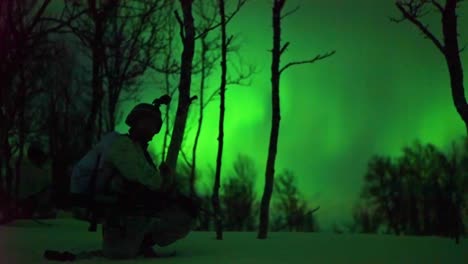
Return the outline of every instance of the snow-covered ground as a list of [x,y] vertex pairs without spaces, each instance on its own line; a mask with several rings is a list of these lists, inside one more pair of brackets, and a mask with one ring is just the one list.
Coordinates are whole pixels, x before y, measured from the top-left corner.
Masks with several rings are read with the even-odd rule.
[[[255,233],[226,232],[223,241],[215,240],[214,233],[202,232],[193,232],[187,237],[169,247],[177,251],[178,256],[164,259],[145,259],[118,261],[118,263],[167,263],[182,264],[186,263],[247,264],[279,263],[283,264],[298,263],[330,264],[335,263],[419,263],[423,264],[436,263],[468,263],[468,239],[464,239],[458,246],[450,239],[431,237],[402,237],[375,235],[340,235],[328,233],[270,233],[268,240],[258,240]],[[47,221],[52,226],[44,226],[31,221],[19,221],[11,225],[0,227],[0,263],[12,264],[23,263],[53,263],[42,259],[43,250],[48,249],[76,251],[100,249],[100,232],[92,233],[87,231],[87,223],[65,218]],[[102,258],[96,258],[89,260],[83,260],[78,263],[111,263],[115,262]]]

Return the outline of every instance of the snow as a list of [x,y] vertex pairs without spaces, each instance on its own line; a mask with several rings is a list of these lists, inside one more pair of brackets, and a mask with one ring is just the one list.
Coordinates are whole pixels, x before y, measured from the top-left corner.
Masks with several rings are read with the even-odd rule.
[[[270,233],[267,240],[256,240],[256,233],[240,232],[224,232],[224,240],[217,241],[213,232],[192,232],[185,238],[163,250],[175,249],[179,256],[163,259],[144,259],[119,261],[116,263],[165,263],[169,264],[200,263],[252,264],[257,263],[396,263],[468,263],[468,239],[464,239],[458,246],[453,240],[435,237],[402,237],[379,235],[349,234],[317,233]],[[100,232],[92,233],[87,231],[88,223],[66,218],[44,221],[51,226],[42,225],[32,221],[18,221],[7,226],[0,226],[0,263],[51,263],[42,258],[43,251],[47,249],[77,251],[100,249]],[[96,258],[89,260],[83,260],[78,263],[113,263],[113,261],[102,258]]]

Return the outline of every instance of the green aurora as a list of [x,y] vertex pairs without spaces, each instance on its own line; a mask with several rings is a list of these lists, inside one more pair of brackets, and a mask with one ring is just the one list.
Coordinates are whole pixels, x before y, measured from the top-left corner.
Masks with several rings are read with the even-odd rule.
[[[324,229],[334,222],[341,223],[350,220],[352,206],[358,197],[368,160],[374,154],[399,155],[401,148],[417,139],[424,143],[432,143],[442,148],[465,135],[465,128],[453,105],[450,92],[448,72],[443,57],[430,41],[426,39],[408,22],[398,24],[390,22],[389,17],[400,17],[393,1],[385,0],[316,0],[288,1],[287,10],[300,4],[300,10],[283,21],[283,40],[292,42],[282,59],[283,64],[290,61],[310,58],[320,53],[336,50],[336,55],[317,63],[290,68],[281,77],[281,108],[282,114],[276,172],[293,169],[300,189],[312,206],[322,206],[316,216]],[[256,162],[258,199],[262,194],[271,120],[271,95],[270,74],[272,31],[271,26],[271,0],[251,0],[228,26],[229,32],[238,38],[243,65],[254,64],[258,72],[252,77],[250,86],[230,86],[227,92],[225,134],[225,146],[222,178],[232,176],[232,164],[238,153],[249,155]],[[199,188],[211,188],[210,169],[215,167],[217,144],[219,101],[215,100],[206,109],[198,153],[198,169],[202,170]],[[153,77],[145,79],[141,101],[148,102],[163,93]],[[189,129],[184,147],[190,154],[199,107],[194,103],[188,125]],[[462,5],[460,21],[461,46],[468,42],[468,5]],[[208,80],[206,94],[210,93],[219,86],[219,71],[215,70]],[[161,154],[162,133],[154,137],[151,147],[156,154]],[[435,15],[427,17],[436,33],[439,20]],[[125,115],[134,103],[123,103],[121,109]],[[195,75],[193,86],[194,95],[198,90],[198,79]],[[467,52],[463,52],[462,57],[466,69],[468,63]],[[124,124],[119,124],[117,130],[123,132],[128,129]],[[239,62],[235,56],[230,56],[230,62]],[[172,108],[177,107],[174,99]]]

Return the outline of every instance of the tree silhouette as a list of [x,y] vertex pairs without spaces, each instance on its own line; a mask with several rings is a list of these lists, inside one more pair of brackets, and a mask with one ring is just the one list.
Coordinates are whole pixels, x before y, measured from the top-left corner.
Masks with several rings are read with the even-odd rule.
[[[70,17],[57,23],[49,14],[51,1],[47,0],[41,1],[36,0],[18,1],[8,0],[0,2],[0,36],[2,40],[0,44],[0,117],[2,124],[0,131],[1,161],[2,174],[0,178],[5,179],[5,195],[10,197],[15,195],[14,184],[18,182],[21,174],[19,166],[24,155],[23,150],[29,131],[28,112],[27,108],[33,98],[45,90],[47,84],[41,81],[41,76],[46,70],[43,61],[55,51],[52,47],[52,35],[60,31],[66,23],[70,23],[80,15]],[[15,164],[17,169],[13,171]],[[12,160],[15,155],[16,160]]]
[[138,79],[145,74],[148,69],[152,69],[156,71],[162,71],[165,69],[159,69],[155,63],[161,56],[166,45],[171,45],[163,38],[164,30],[168,25],[166,17],[171,9],[170,1],[126,1],[125,4],[120,3],[113,6],[108,18],[103,39],[103,44],[105,48],[103,60],[103,77],[105,82],[107,110],[106,113],[106,130],[111,131],[115,129],[116,121],[116,113],[118,104],[122,97],[122,92],[128,97],[139,92]]
[[275,182],[274,197],[275,198],[274,209],[278,215],[274,221],[274,225],[270,228],[274,231],[279,231],[285,229],[289,231],[300,231],[313,232],[318,230],[318,226],[314,217],[313,213],[317,211],[319,207],[309,211],[309,207],[297,188],[293,171],[287,170],[279,175]]
[[229,44],[227,37],[226,28],[225,1],[223,0],[218,0],[219,14],[221,21],[221,67],[220,90],[220,112],[218,136],[218,144],[216,164],[215,175],[212,198],[213,208],[216,216],[215,221],[216,237],[219,241],[223,239],[222,229],[223,225],[221,215],[221,208],[219,198],[219,190],[221,182],[221,171],[224,140],[224,127],[225,105],[225,100],[227,73],[227,49]]
[[446,156],[441,157],[442,161],[441,162],[445,174],[444,178],[446,183],[444,187],[445,191],[445,196],[447,204],[447,226],[446,235],[454,238],[457,244],[460,242],[460,236],[466,232],[466,228],[464,225],[463,213],[467,207],[468,197],[467,193],[468,187],[468,176],[465,163],[467,161],[468,151],[467,139],[466,137],[461,147],[457,147],[453,142],[451,152]]
[[227,179],[227,182],[222,185],[223,189],[222,199],[223,210],[224,228],[229,231],[253,231],[255,227],[255,218],[254,218],[256,209],[255,206],[255,180],[257,175],[253,161],[247,156],[239,154],[234,163],[234,175]]
[[72,17],[77,13],[84,12],[87,16],[82,16],[73,23],[67,23],[68,31],[61,32],[74,34],[88,53],[92,64],[91,83],[92,89],[89,114],[86,124],[85,145],[89,148],[97,137],[105,131],[113,130],[115,126],[117,105],[122,98],[123,93],[130,97],[137,92],[136,85],[137,80],[149,68],[155,69],[154,58],[160,53],[165,42],[161,38],[162,29],[165,25],[162,13],[166,14],[169,1],[128,1],[124,4],[114,0],[107,1],[91,0],[87,1],[66,1],[64,8],[66,17]]
[[[175,56],[175,49],[174,44],[176,32],[174,23],[171,22],[170,16],[166,16],[167,21],[166,22],[165,32],[167,37],[165,47],[163,51],[163,59],[162,66],[158,66],[160,72],[164,73],[164,93],[170,95],[172,99],[178,87],[172,84],[171,80],[177,73],[180,67],[177,62]],[[164,115],[164,132],[162,148],[162,160],[166,160],[167,150],[168,145],[170,136],[171,126],[170,112],[171,108],[171,103],[165,108]]]
[[221,174],[222,160],[224,141],[224,127],[225,105],[225,98],[227,82],[227,55],[229,46],[232,39],[232,36],[228,38],[227,33],[227,24],[232,17],[239,11],[241,7],[245,4],[246,0],[238,0],[235,11],[229,16],[226,15],[225,4],[225,0],[218,0],[219,15],[220,19],[221,43],[221,73],[219,93],[220,93],[220,114],[218,130],[218,146],[216,164],[214,185],[213,186],[212,201],[215,217],[216,238],[219,240],[223,239],[222,231],[223,223],[222,225],[221,208],[219,197],[219,190],[221,183]]
[[212,208],[211,195],[200,195],[199,197],[201,201],[201,207],[205,209],[206,210],[201,211],[198,217],[198,224],[195,228],[195,230],[200,231],[212,231],[213,221],[213,216],[209,213],[212,212]]
[[362,191],[360,204],[356,209],[354,218],[361,230],[373,231],[386,226],[388,233],[418,235],[435,235],[453,237],[458,243],[460,235],[464,232],[463,213],[466,203],[467,178],[463,163],[466,158],[466,146],[456,148],[454,145],[451,153],[446,154],[431,144],[423,145],[416,141],[413,145],[403,148],[402,155],[396,159],[382,156],[375,156],[370,160]]
[[85,127],[75,125],[86,118],[86,113],[81,109],[80,105],[85,104],[87,101],[77,82],[77,77],[73,70],[78,67],[76,55],[73,51],[73,47],[65,41],[58,41],[55,49],[54,56],[49,57],[47,65],[47,71],[43,74],[44,82],[48,84],[48,88],[44,93],[42,98],[38,98],[36,107],[31,107],[32,111],[40,112],[40,115],[30,119],[31,121],[35,119],[39,126],[38,137],[42,137],[46,136],[48,142],[49,154],[52,164],[52,173],[54,196],[54,201],[62,201],[69,189],[69,168],[73,162],[78,159],[85,150],[83,147],[84,141],[82,136],[85,132]]
[[269,207],[274,185],[275,165],[279,135],[280,117],[280,78],[282,73],[287,69],[292,66],[303,64],[309,64],[328,57],[334,54],[334,51],[323,55],[318,55],[314,58],[309,60],[292,62],[288,63],[281,67],[280,62],[281,55],[285,52],[289,45],[289,41],[282,45],[281,42],[281,20],[298,9],[293,10],[293,12],[282,13],[286,2],[286,0],[273,0],[272,16],[273,34],[272,62],[271,69],[272,99],[272,123],[268,153],[265,174],[265,184],[261,204],[258,237],[260,239],[266,239],[268,231],[269,217]]
[[398,172],[390,158],[379,156],[374,156],[368,164],[368,170],[365,177],[366,184],[362,194],[363,197],[369,198],[370,204],[374,209],[376,214],[381,215],[385,215],[384,219],[387,220],[388,228],[392,230],[397,234],[401,233],[400,221],[399,221],[401,206],[400,198],[402,193],[402,188],[398,176]]
[[[432,42],[445,58],[449,73],[452,97],[454,105],[459,115],[464,122],[468,133],[468,107],[465,95],[463,72],[463,66],[460,56],[461,50],[458,41],[459,36],[458,27],[458,15],[459,5],[464,1],[460,0],[445,0],[445,3],[439,0],[397,0],[396,6],[403,16],[401,19],[391,19],[396,22],[401,22],[407,20],[419,29],[424,35],[428,39]],[[443,36],[442,40],[437,37],[422,20],[422,17],[430,11],[431,8],[441,15],[441,24]]]
[[381,224],[382,220],[380,215],[373,213],[373,210],[369,208],[369,205],[365,206],[361,204],[357,204],[353,209],[353,218],[354,222],[351,224],[350,228],[352,232],[365,233],[374,233],[378,232],[378,229]]
[[73,33],[80,41],[83,46],[89,51],[90,55],[92,68],[91,83],[91,100],[89,108],[89,114],[85,122],[86,130],[84,135],[85,141],[85,148],[89,149],[96,140],[96,136],[102,127],[102,118],[100,118],[102,109],[102,104],[105,94],[103,83],[103,77],[105,53],[104,36],[106,29],[106,25],[110,16],[115,9],[118,2],[113,0],[109,1],[89,0],[85,1],[69,1],[65,2],[64,11],[66,17],[73,17],[78,13],[83,13],[87,16],[81,16],[72,23],[67,23],[68,31],[63,31],[63,33]]
[[197,151],[203,123],[204,119],[204,109],[206,108],[207,104],[211,102],[213,96],[206,98],[205,94],[206,92],[206,78],[210,75],[219,56],[213,54],[214,50],[219,49],[217,43],[217,37],[210,39],[208,29],[212,27],[215,23],[215,20],[219,12],[213,12],[213,15],[209,16],[206,6],[206,2],[197,2],[199,3],[198,7],[203,25],[200,26],[202,32],[207,32],[199,36],[201,46],[200,49],[200,75],[199,98],[198,117],[196,131],[192,151],[191,170],[190,177],[191,195],[195,195],[195,187],[197,163]]
[[179,153],[181,148],[185,130],[189,108],[194,98],[190,94],[192,75],[192,67],[195,48],[195,30],[194,19],[192,10],[193,6],[193,0],[179,0],[182,12],[182,18],[177,11],[175,12],[180,28],[180,35],[183,46],[183,50],[181,56],[181,64],[178,91],[178,102],[172,135],[167,154],[166,161],[170,168],[175,172]]

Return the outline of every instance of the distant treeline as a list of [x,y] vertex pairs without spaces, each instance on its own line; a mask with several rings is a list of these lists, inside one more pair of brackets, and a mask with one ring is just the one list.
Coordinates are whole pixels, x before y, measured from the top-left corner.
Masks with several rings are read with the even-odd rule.
[[392,158],[380,155],[373,156],[369,162],[368,167],[359,201],[356,205],[353,213],[354,223],[349,226],[349,230],[354,232],[373,233],[380,232],[399,235],[430,235],[452,237],[458,237],[467,234],[466,229],[468,217],[468,140],[465,139],[462,143],[453,143],[450,150],[445,153],[432,144],[424,145],[417,141],[411,146],[403,148],[401,156]]
[[[252,159],[246,155],[239,154],[233,165],[233,170],[231,174],[223,180],[221,187],[221,198],[223,225],[225,231],[254,231],[258,229],[258,221],[257,217],[259,210],[259,202],[258,197],[255,191],[255,184],[258,174],[254,163]],[[294,173],[288,169],[276,176],[271,212],[272,216],[270,223],[270,231],[284,231],[315,232],[319,230],[318,223],[306,200],[301,193],[296,183]],[[202,211],[198,221],[198,225],[196,229],[200,231],[214,231],[214,224],[212,215],[211,190],[209,188],[210,184],[207,184],[205,190],[200,192],[204,211]],[[184,192],[188,192],[187,176],[190,168],[181,168],[181,172],[178,176],[179,184]],[[198,173],[200,180],[205,179],[203,173]],[[213,175],[208,175],[211,180]]]

